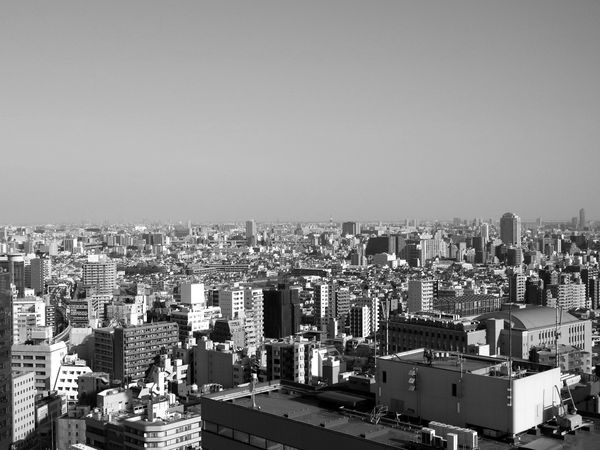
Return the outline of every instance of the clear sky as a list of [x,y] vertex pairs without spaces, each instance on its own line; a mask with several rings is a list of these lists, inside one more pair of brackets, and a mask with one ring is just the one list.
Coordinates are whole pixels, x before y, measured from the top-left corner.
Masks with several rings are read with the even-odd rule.
[[600,218],[600,2],[595,0],[409,1],[394,0],[236,1],[16,1],[4,2],[0,9],[0,135],[2,179],[0,223],[32,222],[172,220],[323,220],[475,217],[499,217],[507,210],[526,218],[571,218],[584,206],[590,219]]

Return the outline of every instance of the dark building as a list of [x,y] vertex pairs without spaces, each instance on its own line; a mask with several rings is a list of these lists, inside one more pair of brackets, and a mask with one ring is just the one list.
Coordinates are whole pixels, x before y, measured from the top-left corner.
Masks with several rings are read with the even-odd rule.
[[389,240],[389,236],[382,236],[378,237],[372,237],[367,241],[367,245],[365,253],[368,256],[372,256],[376,254],[389,252],[390,243]]
[[541,279],[530,279],[532,278],[526,280],[525,285],[525,303],[529,304],[538,305],[543,305],[544,301],[544,281]]
[[360,234],[360,226],[361,225],[356,222],[343,222],[342,225],[342,235],[344,236],[349,235],[353,235],[354,236],[358,234]]
[[18,297],[24,297],[24,290],[26,286],[25,277],[25,265],[23,255],[19,254],[8,255],[0,256],[0,269],[3,269],[10,274],[10,282],[16,286]]
[[233,341],[235,347],[243,348],[245,345],[245,340],[244,319],[238,319],[230,320],[226,319],[218,319],[215,323],[209,339],[214,341],[223,343],[227,341]]
[[463,316],[477,315],[500,310],[504,301],[503,299],[493,295],[479,294],[474,294],[455,297],[434,298],[434,310],[450,314],[457,314]]
[[279,285],[277,289],[263,290],[264,323],[264,334],[265,338],[281,338],[292,335],[298,331],[301,321],[301,310],[299,304],[299,293],[302,288],[283,285]]
[[485,242],[484,238],[480,236],[472,237],[472,244],[475,251],[475,263],[480,264],[484,263],[486,261]]
[[12,394],[11,365],[12,325],[12,298],[10,276],[9,272],[0,268],[0,450],[9,450],[12,439]]

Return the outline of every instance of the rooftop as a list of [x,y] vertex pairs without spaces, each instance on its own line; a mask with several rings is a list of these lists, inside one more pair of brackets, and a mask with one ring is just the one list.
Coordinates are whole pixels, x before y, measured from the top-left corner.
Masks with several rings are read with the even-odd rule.
[[[379,360],[397,361],[422,366],[429,366],[438,369],[457,372],[470,373],[477,375],[503,377],[508,376],[508,361],[502,358],[474,355],[467,355],[454,352],[436,351],[431,351],[431,360],[427,359],[427,349],[422,348],[380,357]],[[522,377],[548,370],[553,367],[522,360],[513,360],[513,376],[518,377]]]
[[478,320],[483,320],[491,318],[502,319],[508,322],[511,315],[513,327],[517,329],[528,329],[545,328],[551,326],[555,326],[558,318],[562,324],[579,321],[576,317],[564,311],[557,319],[557,312],[555,308],[545,307],[534,307],[536,306],[510,310],[505,310],[487,313],[478,317]]

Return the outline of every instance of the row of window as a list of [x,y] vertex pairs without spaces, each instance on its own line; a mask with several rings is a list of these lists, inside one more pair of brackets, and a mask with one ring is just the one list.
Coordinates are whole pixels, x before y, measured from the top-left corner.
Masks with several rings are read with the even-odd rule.
[[267,439],[263,437],[251,434],[245,432],[221,425],[206,421],[203,421],[203,432],[213,433],[214,434],[247,444],[256,448],[271,450],[298,450],[297,448]]

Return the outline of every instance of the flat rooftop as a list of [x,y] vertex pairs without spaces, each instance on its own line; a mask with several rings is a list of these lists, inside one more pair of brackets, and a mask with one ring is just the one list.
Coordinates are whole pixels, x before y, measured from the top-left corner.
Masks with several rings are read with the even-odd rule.
[[[458,372],[471,373],[486,376],[502,376],[503,368],[507,371],[508,361],[506,358],[461,354],[456,352],[436,351],[432,351],[432,356],[430,361],[426,356],[426,349],[422,348],[383,356],[377,359],[402,362],[420,366],[428,366],[443,370]],[[551,369],[552,367],[523,360],[513,359],[513,375],[521,377]],[[521,369],[516,369],[515,366],[521,366]],[[508,375],[505,371],[503,375]]]
[[[320,406],[318,396],[307,396],[300,393],[292,393],[287,390],[294,390],[295,386],[289,386],[275,382],[257,384],[255,402],[261,413],[283,416],[289,419],[353,436],[401,449],[414,448],[411,444],[420,441],[419,435],[421,427],[384,418],[378,424],[370,423],[369,415],[342,408],[330,409]],[[573,435],[566,435],[563,440],[551,439],[552,443],[558,444],[560,449],[585,450],[597,447],[600,437],[600,418],[593,418],[587,430],[579,430]],[[236,405],[253,409],[249,388],[237,388],[207,395],[205,397],[213,400],[230,401]],[[484,450],[508,450],[516,448],[508,443],[483,437],[480,433],[479,438],[479,449]],[[517,445],[532,444],[534,449],[548,439],[541,436],[522,434]]]
[[[260,407],[260,411],[263,413],[286,417],[291,420],[329,429],[338,432],[400,448],[404,448],[403,443],[417,441],[417,430],[405,430],[381,424],[377,425],[363,420],[364,416],[349,412],[345,414],[339,410],[331,410],[318,406],[318,399],[307,398],[301,395],[277,391],[259,394],[255,396],[256,405]],[[234,400],[234,404],[249,408],[253,408],[252,398],[248,397],[242,397]]]

